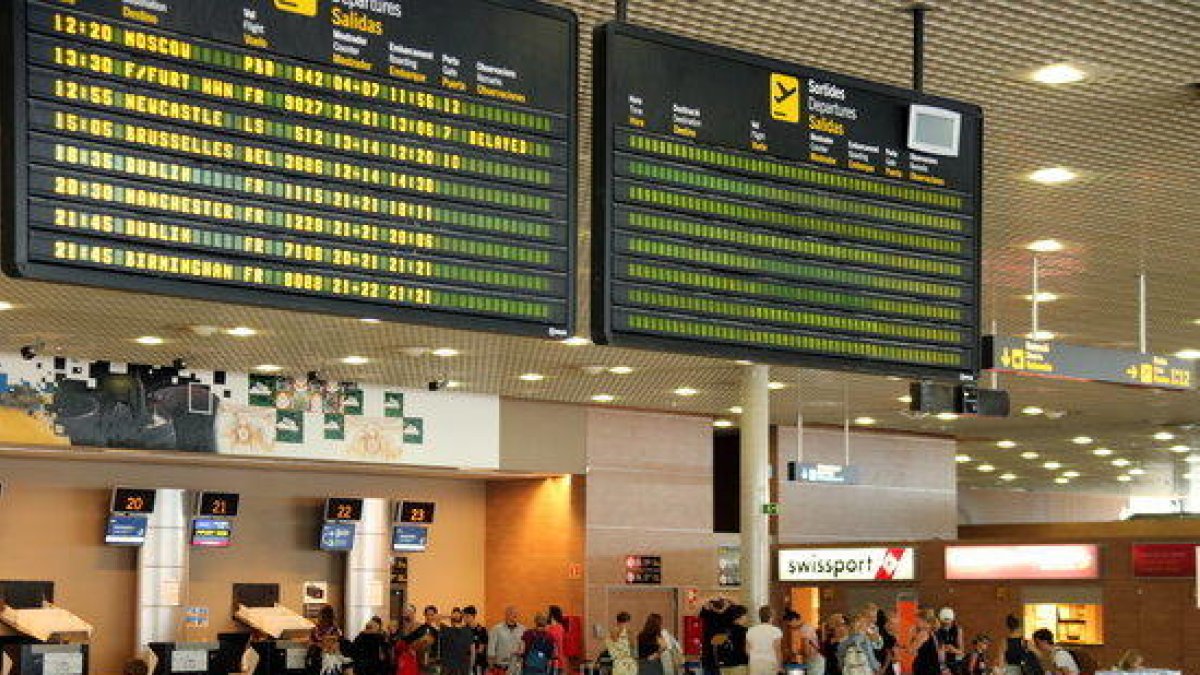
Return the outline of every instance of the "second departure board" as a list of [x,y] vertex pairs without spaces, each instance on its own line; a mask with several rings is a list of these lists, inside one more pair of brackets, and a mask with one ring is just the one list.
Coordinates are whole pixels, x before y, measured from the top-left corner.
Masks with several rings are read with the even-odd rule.
[[975,374],[979,366],[980,195],[982,115],[975,106],[751,55],[622,24],[609,24],[598,32],[593,322],[597,342],[785,364],[852,369],[894,375],[961,377]]
[[573,13],[528,0],[4,0],[3,4],[3,238],[5,270],[14,276],[343,314],[535,335],[566,336],[573,323],[574,184],[577,27]]

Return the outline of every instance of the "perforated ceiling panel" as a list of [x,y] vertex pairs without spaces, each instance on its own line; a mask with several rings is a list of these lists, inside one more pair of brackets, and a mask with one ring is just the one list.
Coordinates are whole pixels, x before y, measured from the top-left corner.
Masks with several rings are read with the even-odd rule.
[[[1188,84],[1200,81],[1200,3],[1175,0],[946,0],[929,14],[926,88],[931,92],[978,103],[986,110],[985,253],[985,326],[1009,335],[1029,331],[1030,241],[1052,237],[1065,243],[1065,251],[1042,255],[1042,288],[1061,297],[1042,308],[1042,327],[1073,343],[1129,349],[1137,343],[1137,274],[1149,273],[1151,349],[1161,352],[1200,347],[1200,301],[1193,281],[1200,277],[1196,198],[1200,191],[1200,94]],[[159,363],[181,355],[197,367],[243,369],[272,362],[299,374],[315,368],[337,379],[380,380],[416,386],[440,377],[457,380],[467,389],[523,398],[586,403],[596,394],[615,395],[614,405],[721,415],[736,403],[739,365],[723,361],[394,325],[370,325],[347,319],[0,279],[0,299],[18,307],[0,314],[0,350],[40,341],[66,354]],[[1129,467],[1112,467],[1112,458],[1171,462],[1181,474],[1185,455],[1165,449],[1188,440],[1185,430],[1171,443],[1153,441],[1151,433],[1197,420],[1197,394],[1160,394],[1101,385],[1060,384],[1005,378],[1016,408],[1039,405],[1058,417],[1016,415],[1012,420],[921,420],[900,413],[904,383],[844,374],[776,369],[772,378],[789,386],[773,394],[775,422],[793,423],[801,400],[806,421],[839,424],[845,414],[874,417],[878,427],[954,434],[972,460],[959,471],[965,484],[1044,487],[1068,469],[1082,474],[1061,489],[1116,489],[1115,476]],[[909,83],[909,18],[898,3],[873,0],[631,0],[629,17],[636,23],[775,57],[900,85]],[[582,86],[580,249],[588,252],[591,98],[591,27],[612,18],[611,4],[575,0],[562,3],[580,14]],[[1090,74],[1084,83],[1056,86],[1037,85],[1026,77],[1033,68],[1057,62],[1079,64]],[[1081,173],[1078,181],[1049,187],[1026,180],[1031,170],[1067,166]],[[256,337],[200,336],[188,326],[257,327]],[[150,333],[167,339],[162,347],[140,347],[132,338]],[[419,348],[454,347],[460,356],[438,359]],[[367,356],[372,362],[352,368],[339,361],[347,355]],[[618,376],[599,367],[630,366],[635,372]],[[1076,445],[1069,439],[1082,434],[1095,438],[1092,446]],[[1118,453],[1104,458],[1091,453],[1101,443]],[[671,392],[693,386],[700,394],[685,399]],[[1004,437],[1021,445],[1004,451],[993,444]],[[517,379],[522,373],[543,373],[540,383]],[[579,270],[581,287],[586,287],[587,260]],[[1047,460],[1063,464],[1057,471],[1041,468]],[[1018,477],[1009,484],[997,478],[1008,471]],[[1019,453],[1035,451],[1039,460],[1022,460]],[[981,462],[995,466],[994,472],[979,472]]]

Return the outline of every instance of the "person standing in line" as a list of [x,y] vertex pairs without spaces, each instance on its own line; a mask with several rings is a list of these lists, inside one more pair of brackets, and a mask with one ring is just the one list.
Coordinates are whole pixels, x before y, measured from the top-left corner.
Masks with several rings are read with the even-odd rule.
[[838,659],[841,666],[843,675],[874,675],[880,671],[881,665],[876,656],[876,650],[882,646],[882,640],[878,635],[878,628],[873,624],[874,617],[867,613],[860,613],[852,618],[848,636],[838,644]]
[[472,653],[473,659],[471,675],[485,675],[488,664],[487,646],[488,642],[488,632],[478,621],[478,611],[472,604],[463,608],[463,616],[464,624],[472,633]]
[[435,671],[439,660],[439,647],[440,617],[436,606],[428,605],[423,610],[424,622],[415,628],[413,632],[409,634],[408,641],[416,653],[421,670],[427,673]]
[[1004,660],[1005,675],[1040,675],[1040,665],[1036,655],[1031,650],[1029,642],[1025,639],[1021,620],[1016,616],[1011,614],[1006,617],[1006,625],[1008,632],[1005,643]]
[[944,666],[943,653],[938,643],[936,626],[938,622],[937,616],[930,610],[924,610],[918,615],[909,644],[909,652],[915,654],[912,670],[912,675],[942,675]]
[[805,665],[806,673],[814,675],[825,675],[825,660],[820,649],[820,640],[816,630],[812,625],[807,623],[799,613],[790,610],[784,617],[788,630],[790,653],[789,662]]
[[629,627],[632,617],[628,612],[621,611],[616,615],[616,624],[610,630],[604,645],[612,660],[612,675],[638,675],[638,663],[634,654],[629,632]]
[[665,675],[682,675],[684,670],[685,660],[682,647],[678,640],[675,637],[664,625],[662,632],[662,637],[664,648],[661,658]]
[[992,668],[990,656],[991,638],[985,634],[981,634],[973,639],[971,646],[964,663],[964,672],[968,675],[992,675]]
[[782,643],[783,633],[781,629],[773,624],[773,610],[767,606],[762,606],[759,611],[759,623],[747,630],[746,639],[746,648],[748,659],[747,667],[749,675],[776,675],[782,668]]
[[326,604],[320,608],[315,625],[310,634],[310,645],[322,646],[324,638],[331,636],[341,639],[343,634],[337,622],[336,613],[334,609],[331,605]]
[[704,675],[719,675],[719,666],[716,656],[717,642],[727,639],[729,628],[728,612],[731,606],[727,599],[718,597],[707,601],[702,607],[698,615],[701,621],[702,634],[701,659]]
[[945,665],[956,675],[962,675],[966,653],[965,642],[965,631],[957,621],[955,611],[949,607],[945,607],[940,610],[938,617],[937,639],[943,651]]
[[519,666],[521,675],[551,675],[555,658],[555,644],[552,636],[548,629],[549,625],[549,618],[544,614],[538,613],[534,618],[534,629],[524,631],[521,640]]
[[549,622],[547,630],[554,642],[554,660],[552,666],[555,672],[561,673],[567,666],[565,648],[567,625],[567,620],[561,607],[557,605],[551,605],[548,609],[548,615]]
[[747,608],[741,605],[733,605],[728,612],[728,617],[730,625],[726,640],[717,647],[717,657],[721,675],[747,675],[749,658],[746,646],[748,612]]
[[464,623],[464,614],[460,608],[454,607],[450,616],[450,624],[441,628],[439,632],[439,650],[442,675],[470,675],[474,662],[474,632]]
[[663,663],[661,657],[665,647],[663,639],[663,623],[661,615],[652,612],[647,617],[644,627],[637,637],[637,669],[638,675],[664,675]]
[[[495,625],[488,634],[487,659],[490,668],[494,671],[515,672],[520,664],[515,657],[521,652],[522,637],[526,630],[524,626],[520,624],[518,611],[515,607],[510,606],[505,609],[505,617],[503,621]],[[502,675],[494,672],[493,675]]]
[[845,640],[848,634],[848,626],[845,616],[841,614],[832,614],[827,618],[823,627],[820,644],[823,657],[825,661],[825,675],[841,675],[842,670],[839,658],[839,644]]
[[1060,675],[1079,675],[1081,671],[1079,666],[1074,657],[1069,651],[1055,644],[1053,634],[1050,630],[1043,628],[1034,632],[1032,636],[1036,650],[1042,658],[1045,672]]
[[355,670],[358,675],[385,675],[385,667],[387,660],[387,636],[383,629],[382,618],[374,617],[367,622],[362,632],[354,639],[351,654],[355,664]]
[[419,657],[416,642],[420,637],[416,635],[419,628],[416,619],[416,607],[410,604],[405,607],[403,614],[392,636],[392,658],[394,675],[419,675],[420,671]]

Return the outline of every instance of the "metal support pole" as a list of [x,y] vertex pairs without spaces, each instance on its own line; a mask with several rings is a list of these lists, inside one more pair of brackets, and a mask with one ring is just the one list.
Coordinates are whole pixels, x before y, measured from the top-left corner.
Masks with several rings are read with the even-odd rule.
[[770,501],[769,480],[769,367],[755,364],[744,369],[741,396],[743,409],[740,434],[741,466],[740,502],[741,506],[741,565],[745,600],[751,609],[769,604],[770,548],[768,517],[764,512],[764,506]]
[[927,8],[919,2],[914,4],[910,7],[913,17],[913,23],[912,88],[919,93],[923,91],[924,67],[925,19]]
[[1032,271],[1031,334],[1032,339],[1038,339],[1038,335],[1040,331],[1040,264],[1037,255],[1033,256]]
[[1148,308],[1147,285],[1147,274],[1143,271],[1138,275],[1139,287],[1139,349],[1142,354],[1148,353]]
[[628,0],[616,0],[616,19],[621,22],[626,22],[628,17]]

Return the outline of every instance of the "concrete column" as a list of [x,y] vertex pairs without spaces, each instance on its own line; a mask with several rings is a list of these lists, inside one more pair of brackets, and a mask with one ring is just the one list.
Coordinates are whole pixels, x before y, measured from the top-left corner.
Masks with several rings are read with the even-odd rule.
[[156,493],[155,510],[149,517],[146,541],[139,550],[137,564],[137,615],[134,654],[142,654],[149,642],[177,642],[182,619],[182,604],[187,598],[190,509],[186,491],[177,489],[158,489]]
[[353,550],[346,555],[346,584],[344,598],[345,602],[343,628],[349,635],[357,635],[372,616],[387,617],[387,611],[391,550],[391,524],[390,502],[386,499],[369,498],[364,500],[362,520],[357,524]]
[[770,422],[769,383],[769,367],[760,365],[745,367],[742,381],[741,402],[743,410],[740,429],[741,459],[740,495],[741,515],[741,560],[742,586],[746,602],[752,613],[759,607],[769,604],[769,592],[771,561],[768,516],[763,513],[763,506],[769,502],[769,426]]

